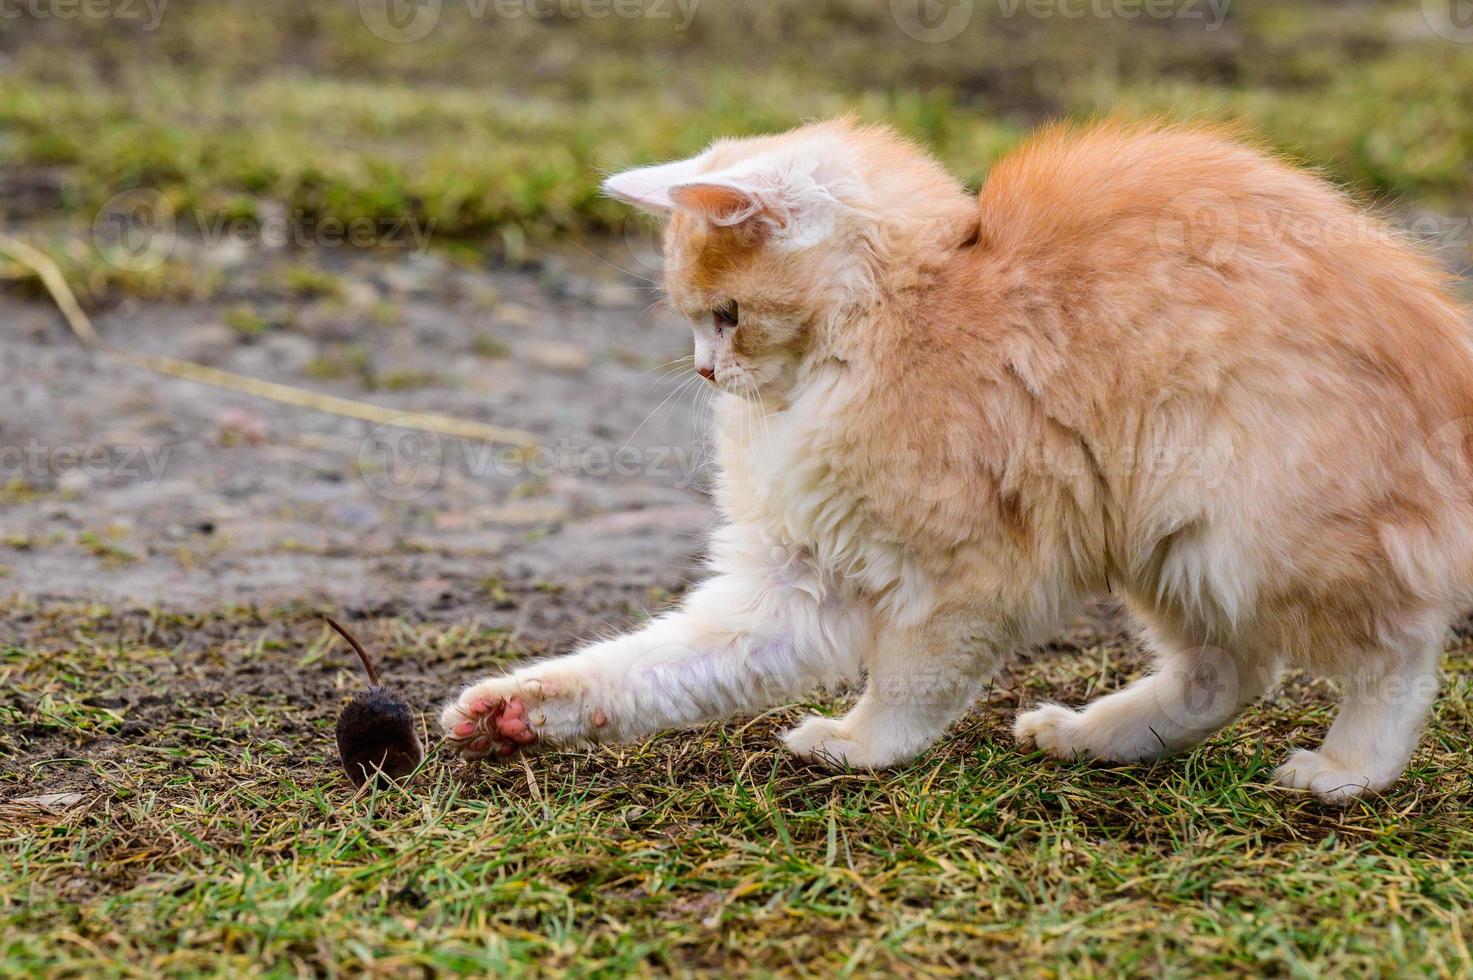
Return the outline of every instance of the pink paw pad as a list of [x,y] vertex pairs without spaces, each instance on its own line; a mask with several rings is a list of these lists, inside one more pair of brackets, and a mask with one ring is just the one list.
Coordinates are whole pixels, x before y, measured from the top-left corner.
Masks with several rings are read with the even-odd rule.
[[495,720],[496,732],[503,738],[516,745],[524,745],[534,743],[538,739],[528,722],[525,704],[513,698],[506,706],[504,710]]
[[449,737],[460,744],[458,751],[467,758],[476,759],[489,755],[510,756],[522,747],[536,742],[538,738],[532,729],[525,704],[515,699],[479,698],[461,707],[462,720],[451,727]]

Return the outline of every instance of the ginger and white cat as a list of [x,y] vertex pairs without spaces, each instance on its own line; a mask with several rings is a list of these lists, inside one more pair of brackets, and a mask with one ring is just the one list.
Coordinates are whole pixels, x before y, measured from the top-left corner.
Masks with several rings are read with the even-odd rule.
[[866,679],[862,696],[843,718],[811,717],[784,736],[793,753],[830,764],[874,769],[906,762],[942,735],[1009,655],[1048,636],[1064,617],[1107,591],[1124,597],[1158,663],[1154,673],[1079,710],[1046,704],[1016,718],[1017,740],[1063,758],[1138,761],[1192,745],[1229,721],[1289,664],[1340,679],[1344,702],[1321,747],[1292,753],[1278,779],[1336,802],[1389,785],[1407,765],[1434,698],[1446,627],[1473,602],[1473,469],[1463,436],[1473,432],[1473,350],[1440,268],[1320,179],[1210,129],[1112,123],[1048,129],[998,164],[975,197],[923,152],[890,132],[840,119],[765,138],[721,141],[693,159],[621,173],[604,184],[611,195],[669,219],[665,245],[668,300],[695,324],[695,368],[715,385],[720,525],[709,544],[711,578],[644,629],[469,686],[443,712],[445,734],[466,759],[582,742],[627,740],[785,702],[823,685]]

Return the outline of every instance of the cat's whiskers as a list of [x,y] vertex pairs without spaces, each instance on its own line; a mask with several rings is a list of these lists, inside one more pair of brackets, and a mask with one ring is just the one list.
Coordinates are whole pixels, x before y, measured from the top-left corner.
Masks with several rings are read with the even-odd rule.
[[645,372],[647,374],[664,367],[659,376],[651,381],[649,388],[651,389],[682,372],[693,368],[693,355],[688,355],[673,362],[669,362],[670,366],[663,365]]
[[663,369],[668,368],[673,365],[679,365],[693,360],[693,354],[685,354],[653,366],[642,373],[647,374]]
[[658,289],[663,285],[658,281],[625,268],[617,264],[575,241],[571,243],[577,248],[593,257],[600,262],[624,274],[643,281]]
[[756,406],[763,431],[763,445],[768,446],[771,442],[771,435],[766,405],[762,402],[760,390],[757,385],[748,378],[746,383],[751,392],[752,399]]
[[699,380],[699,375],[694,375],[680,384],[662,399],[644,418],[626,440],[620,451],[628,448],[635,438],[654,415],[658,411],[673,399],[689,388],[693,381]]

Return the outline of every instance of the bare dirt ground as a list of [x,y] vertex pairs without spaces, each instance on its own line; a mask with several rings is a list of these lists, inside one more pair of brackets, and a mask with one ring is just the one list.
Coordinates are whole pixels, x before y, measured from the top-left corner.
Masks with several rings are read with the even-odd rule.
[[47,301],[0,297],[0,352],[9,393],[0,428],[0,485],[5,486],[0,591],[44,601],[67,599],[188,608],[222,604],[318,604],[352,613],[405,614],[507,627],[541,636],[587,625],[606,606],[637,605],[682,585],[709,519],[698,388],[671,395],[690,371],[662,368],[688,348],[686,328],[662,316],[640,281],[588,259],[579,270],[559,261],[532,272],[465,266],[444,258],[302,253],[280,257],[244,256],[228,273],[231,286],[204,304],[126,302],[95,317],[99,331],[115,347],[167,354],[274,381],[400,408],[486,421],[531,432],[543,447],[535,453],[316,413],[120,365],[80,347]]

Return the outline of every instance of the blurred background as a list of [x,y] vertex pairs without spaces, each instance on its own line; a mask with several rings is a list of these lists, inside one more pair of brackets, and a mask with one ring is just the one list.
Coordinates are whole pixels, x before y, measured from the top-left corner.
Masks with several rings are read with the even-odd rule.
[[21,595],[169,602],[329,600],[363,609],[498,620],[550,636],[656,600],[686,580],[707,522],[700,386],[683,386],[689,334],[659,307],[657,229],[595,191],[605,172],[697,151],[714,137],[768,131],[848,110],[912,134],[973,185],[1038,122],[1110,112],[1240,120],[1286,154],[1320,168],[1464,269],[1473,243],[1473,19],[1460,3],[1177,0],[387,0],[229,3],[204,0],[6,0],[0,11],[0,213],[5,233],[54,259],[106,343],[405,412],[431,412],[517,429],[519,446],[371,424],[142,369],[81,347],[27,261],[0,259],[0,350],[9,390],[0,414],[0,587]]

